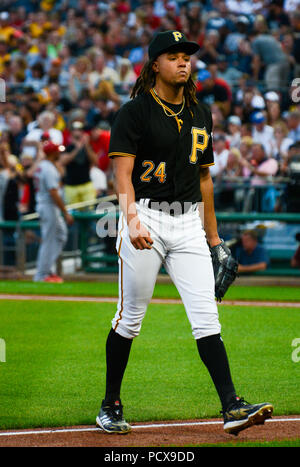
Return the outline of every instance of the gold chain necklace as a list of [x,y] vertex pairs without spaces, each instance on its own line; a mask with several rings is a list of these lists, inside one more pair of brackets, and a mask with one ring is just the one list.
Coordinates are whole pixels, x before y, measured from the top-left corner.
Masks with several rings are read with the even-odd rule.
[[[181,109],[176,113],[175,113],[170,109],[163,104],[159,97],[154,88],[152,88],[155,95],[157,99],[157,100],[162,107],[166,116],[169,117],[176,117],[179,115],[180,115],[184,108],[185,104],[185,98],[183,95],[183,101]],[[170,112],[172,113],[167,113]]]

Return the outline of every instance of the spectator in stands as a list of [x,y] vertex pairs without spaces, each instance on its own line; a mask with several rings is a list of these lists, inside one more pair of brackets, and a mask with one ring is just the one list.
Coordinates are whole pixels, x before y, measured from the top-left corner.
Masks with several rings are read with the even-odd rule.
[[251,161],[252,154],[253,138],[249,136],[245,136],[241,138],[241,143],[239,148],[241,155],[240,164],[241,162],[242,169],[241,169],[243,177],[247,178],[251,176],[251,171],[247,163],[244,163],[244,161],[249,162]]
[[83,123],[79,121],[74,121],[71,125],[71,137],[70,144],[66,147],[66,151],[61,156],[60,161],[65,170],[64,183],[65,199],[67,204],[70,204],[88,201],[95,199],[96,193],[90,175],[90,170],[92,166],[97,165],[97,157],[90,144],[89,135],[85,132]]
[[48,75],[46,74],[42,63],[38,62],[33,65],[29,71],[25,80],[24,83],[25,86],[31,86],[34,90],[35,92],[39,92],[47,85],[48,81]]
[[24,126],[22,118],[18,115],[13,115],[9,118],[8,123],[8,131],[9,143],[12,154],[13,154],[19,157],[21,153],[22,149],[22,142],[26,134],[26,130]]
[[96,91],[100,82],[103,81],[108,81],[115,85],[115,84],[119,84],[119,76],[117,71],[111,67],[107,66],[104,54],[101,50],[94,57],[92,70],[88,73],[88,83],[90,91]]
[[300,139],[300,111],[293,111],[288,113],[287,118],[287,124],[289,131],[288,135],[287,136],[293,140],[293,143],[297,143]]
[[251,161],[249,162],[244,159],[242,161],[243,165],[248,168],[251,174],[251,180],[252,186],[258,186],[264,185],[269,178],[276,175],[278,171],[279,165],[276,159],[272,157],[267,157],[265,149],[263,144],[257,143],[255,141],[252,147]]
[[68,92],[72,103],[76,103],[80,94],[85,90],[89,90],[89,73],[91,72],[92,66],[87,56],[81,56],[77,58],[76,63],[70,69],[70,74]]
[[261,32],[256,29],[254,29],[249,36],[251,43],[253,54],[253,76],[255,80],[259,80],[262,74],[268,90],[280,91],[287,86],[290,72],[290,64],[285,54],[282,49],[280,42],[273,36],[267,33],[267,31]]
[[46,133],[48,134],[51,141],[57,145],[63,145],[63,136],[61,131],[55,128],[55,122],[56,120],[54,112],[45,111],[40,113],[37,119],[36,123],[36,127],[31,129],[27,134],[24,139],[23,144],[23,148],[27,147],[25,151],[35,157],[37,153],[38,144],[41,140],[43,135]]
[[36,163],[40,162],[39,158],[35,158],[30,154],[22,153],[20,156],[20,163],[22,167],[22,178],[21,176],[22,183],[22,187],[20,199],[20,211],[23,215],[28,214],[34,213],[36,209],[35,189],[34,184],[34,172],[36,168]]
[[210,167],[210,171],[212,178],[216,181],[220,181],[227,165],[228,156],[230,151],[227,149],[226,138],[224,134],[220,133],[215,135],[213,139],[214,151],[214,156],[215,156],[214,160],[215,164]]
[[217,102],[222,109],[224,115],[228,115],[230,108],[230,96],[226,87],[218,83],[216,83],[209,71],[205,69],[200,71],[198,75],[197,97],[200,101],[210,105]]
[[289,147],[293,144],[293,140],[288,137],[288,130],[287,125],[283,122],[279,122],[274,125],[274,138],[271,142],[271,156],[275,158],[277,161],[282,162],[287,156]]
[[2,134],[0,141],[0,221],[11,220],[16,221],[19,217],[18,207],[19,197],[17,173],[17,168],[16,166],[17,162],[16,157],[11,155],[10,149],[8,143],[4,140]]
[[279,97],[277,93],[273,92],[269,92],[265,94],[266,109],[267,117],[267,124],[271,126],[273,126],[283,121],[281,114],[282,114],[280,106]]
[[228,134],[229,132],[228,139],[230,144],[230,148],[234,147],[239,148],[241,143],[241,121],[239,117],[235,115],[231,115],[227,120],[228,128]]
[[263,145],[268,156],[271,152],[271,146],[274,136],[274,130],[271,126],[266,124],[266,118],[264,112],[254,112],[250,118],[251,123],[253,124],[252,137],[255,142]]
[[237,180],[237,177],[241,177],[243,175],[242,172],[241,158],[242,158],[240,150],[236,147],[232,147],[229,151],[227,162],[224,173],[226,177],[229,177],[232,181]]
[[91,129],[90,134],[90,144],[93,150],[97,156],[97,165],[99,169],[106,173],[109,171],[111,159],[108,156],[110,137],[110,126],[105,122],[101,121]]
[[228,62],[228,58],[224,55],[219,55],[216,60],[217,64],[217,78],[221,78],[227,82],[231,88],[238,85],[240,77],[241,78],[243,74],[243,73],[234,66],[231,66]]
[[258,243],[258,238],[257,233],[253,230],[247,230],[242,233],[241,239],[241,246],[236,249],[235,256],[238,262],[238,273],[252,273],[258,271],[262,271],[266,269],[269,263],[269,259],[266,251],[264,247]]

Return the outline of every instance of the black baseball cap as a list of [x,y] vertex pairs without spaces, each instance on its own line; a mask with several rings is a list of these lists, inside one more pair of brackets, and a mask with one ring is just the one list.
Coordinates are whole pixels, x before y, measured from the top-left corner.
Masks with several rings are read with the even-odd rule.
[[179,31],[174,31],[170,30],[172,31],[167,31],[158,33],[152,40],[149,45],[148,52],[150,59],[155,59],[160,55],[170,50],[177,49],[177,48],[184,51],[189,55],[196,53],[200,48],[200,47],[196,42],[188,41],[184,34]]

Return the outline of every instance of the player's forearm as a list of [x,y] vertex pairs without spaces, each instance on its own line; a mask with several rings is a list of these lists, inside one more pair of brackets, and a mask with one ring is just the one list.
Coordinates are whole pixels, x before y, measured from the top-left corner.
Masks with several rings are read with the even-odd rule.
[[133,165],[132,161],[128,158],[118,157],[114,159],[114,168],[115,184],[116,192],[120,207],[123,213],[128,224],[137,216],[137,212],[135,202],[135,193],[134,188],[132,182],[132,171]]
[[63,214],[64,215],[68,214],[63,200],[56,189],[51,189],[50,192],[51,197],[55,205],[60,209]]
[[204,209],[204,229],[206,233],[207,240],[210,246],[212,247],[220,243],[220,239],[218,233],[217,227],[217,223],[214,206],[214,197],[213,184],[210,173],[208,168],[201,171],[200,182],[200,188],[202,196],[202,200]]

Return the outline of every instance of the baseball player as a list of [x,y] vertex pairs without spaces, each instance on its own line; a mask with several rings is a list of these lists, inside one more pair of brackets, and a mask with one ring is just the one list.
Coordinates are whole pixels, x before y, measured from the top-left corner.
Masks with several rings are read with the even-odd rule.
[[62,278],[54,274],[52,269],[55,265],[57,259],[61,253],[64,245],[67,239],[67,229],[66,224],[71,225],[73,222],[73,218],[67,211],[63,200],[61,191],[60,174],[55,164],[59,158],[62,147],[55,144],[50,140],[46,140],[43,144],[43,151],[45,155],[45,159],[41,161],[36,170],[34,176],[34,182],[36,191],[37,211],[40,217],[41,243],[38,254],[37,270],[33,281],[58,282],[63,282]]
[[[121,108],[112,127],[109,155],[113,160],[117,194],[121,211],[120,215],[117,248],[119,259],[119,297],[118,306],[106,344],[106,393],[96,420],[97,426],[109,433],[127,433],[132,429],[124,418],[120,396],[121,384],[128,360],[133,339],[139,335],[144,315],[151,299],[158,272],[163,264],[181,295],[200,357],[207,367],[220,399],[224,418],[224,428],[226,432],[235,434],[251,425],[261,423],[272,415],[273,407],[268,403],[250,405],[237,396],[231,377],[226,351],[220,335],[221,327],[219,322],[216,298],[221,299],[236,274],[236,263],[228,249],[218,235],[213,199],[213,187],[209,167],[214,163],[212,145],[212,119],[209,107],[196,101],[195,86],[191,78],[191,55],[199,50],[198,44],[188,41],[180,31],[165,31],[157,34],[149,46],[149,60],[145,65],[132,91],[132,99]],[[200,200],[205,212],[201,216],[198,207]]]

